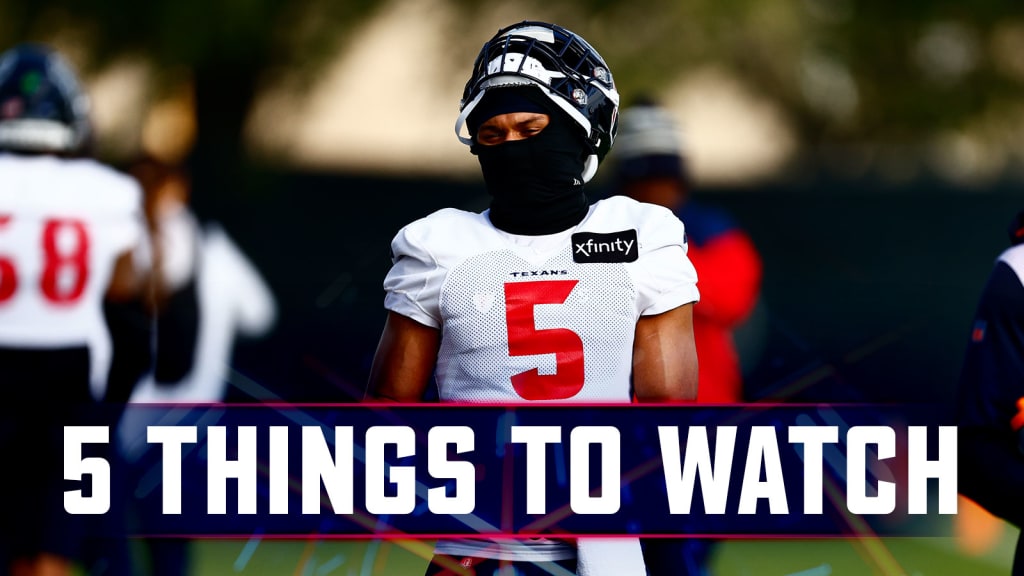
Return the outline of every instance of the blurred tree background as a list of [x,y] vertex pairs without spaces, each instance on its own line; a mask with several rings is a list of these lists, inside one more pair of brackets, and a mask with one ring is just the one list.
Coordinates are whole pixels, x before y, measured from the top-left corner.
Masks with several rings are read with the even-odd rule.
[[[1024,16],[1013,3],[996,1],[919,0],[895,4],[846,0],[755,1],[671,0],[575,0],[556,3],[449,0],[403,2],[292,0],[122,2],[111,0],[25,2],[0,0],[0,41],[46,40],[67,49],[82,68],[91,73],[129,56],[152,66],[155,93],[176,88],[185,76],[193,82],[199,132],[194,151],[197,162],[213,162],[222,171],[244,159],[243,129],[261,89],[287,81],[308,88],[332,59],[349,49],[355,32],[385,9],[416,10],[418,5],[439,16],[420,25],[442,27],[444,54],[407,53],[406,58],[440,57],[456,78],[463,78],[479,44],[500,25],[526,18],[546,18],[583,33],[611,64],[625,103],[641,92],[665,93],[688,76],[712,69],[738,83],[762,105],[776,110],[794,147],[785,166],[773,175],[823,169],[849,175],[875,171],[904,179],[932,171],[961,182],[989,181],[1021,172],[1024,105],[1019,97],[1024,79]],[[401,90],[415,98],[415,86],[381,85],[380,90]]]

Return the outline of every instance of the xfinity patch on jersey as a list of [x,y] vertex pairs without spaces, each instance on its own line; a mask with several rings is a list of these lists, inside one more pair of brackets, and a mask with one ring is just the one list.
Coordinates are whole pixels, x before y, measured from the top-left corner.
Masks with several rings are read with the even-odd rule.
[[633,262],[638,259],[638,248],[637,233],[635,229],[609,233],[600,233],[582,232],[571,235],[573,261],[577,263],[622,263]]

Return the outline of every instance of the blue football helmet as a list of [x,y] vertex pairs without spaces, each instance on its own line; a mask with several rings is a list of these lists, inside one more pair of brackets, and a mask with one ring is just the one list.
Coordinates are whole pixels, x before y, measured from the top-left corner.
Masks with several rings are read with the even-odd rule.
[[0,55],[0,150],[34,153],[61,153],[74,154],[82,152],[91,139],[92,128],[89,116],[90,103],[75,74],[62,57],[53,50],[41,45],[21,44]]
[[595,175],[599,163],[611,148],[617,129],[619,98],[610,70],[601,55],[580,36],[558,25],[536,21],[524,21],[500,30],[482,48],[474,64],[471,79],[466,83],[455,128],[457,136],[464,144],[472,145],[472,138],[462,133],[466,120],[488,89],[512,86],[535,85],[583,129],[592,152],[587,161],[582,178],[585,183]]

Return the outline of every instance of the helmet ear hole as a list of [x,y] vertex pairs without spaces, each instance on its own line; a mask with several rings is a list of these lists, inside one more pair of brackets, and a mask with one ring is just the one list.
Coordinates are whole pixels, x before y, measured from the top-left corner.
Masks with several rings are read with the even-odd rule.
[[23,152],[78,154],[87,149],[91,142],[92,129],[89,114],[89,100],[72,69],[57,52],[42,45],[21,44],[0,55],[0,149]]
[[534,85],[584,130],[586,144],[594,150],[594,166],[585,172],[583,180],[588,181],[613,144],[616,131],[619,98],[610,69],[597,51],[578,35],[558,25],[536,21],[525,21],[501,29],[483,46],[475,61],[472,74],[465,86],[460,105],[460,114],[456,124],[456,133],[463,143],[472,144],[462,133],[466,118],[487,89],[522,85]]

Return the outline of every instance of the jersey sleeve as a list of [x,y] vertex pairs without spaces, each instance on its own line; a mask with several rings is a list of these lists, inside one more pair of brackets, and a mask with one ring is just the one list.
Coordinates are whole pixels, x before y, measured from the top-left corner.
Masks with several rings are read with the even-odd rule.
[[639,246],[638,260],[634,264],[638,295],[638,307],[641,315],[656,315],[689,303],[697,302],[700,296],[697,286],[697,272],[687,256],[688,248],[684,223],[669,210],[661,207],[649,206],[645,212],[638,230]]
[[391,247],[392,266],[384,280],[385,304],[386,309],[410,318],[422,324],[435,328],[441,328],[441,317],[439,299],[441,289],[446,273],[427,246],[425,235],[428,221],[420,220],[401,229],[392,240]]

